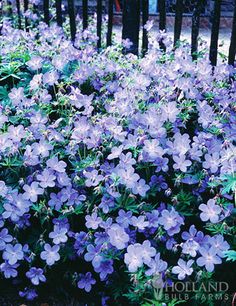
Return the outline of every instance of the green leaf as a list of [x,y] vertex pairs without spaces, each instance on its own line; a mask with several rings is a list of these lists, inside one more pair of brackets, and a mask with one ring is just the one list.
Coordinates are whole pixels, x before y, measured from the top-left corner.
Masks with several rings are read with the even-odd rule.
[[0,86],[0,99],[2,100],[3,99],[7,99],[8,97],[8,92],[6,87],[2,86]]
[[224,256],[226,259],[226,261],[234,261],[232,262],[236,261],[236,251],[232,250],[227,250],[229,251],[225,251],[224,254],[226,256]]
[[224,188],[222,190],[223,195],[225,193],[230,193],[228,192],[232,191],[234,192],[236,188],[236,175],[234,174],[230,175],[224,175],[222,178],[223,182],[222,184]]

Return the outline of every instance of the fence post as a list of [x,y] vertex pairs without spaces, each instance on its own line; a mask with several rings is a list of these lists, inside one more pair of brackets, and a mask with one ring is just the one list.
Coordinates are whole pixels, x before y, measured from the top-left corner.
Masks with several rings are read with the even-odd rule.
[[[159,30],[161,31],[165,31],[166,29],[166,0],[159,0],[158,3],[159,19]],[[160,47],[164,52],[166,49],[166,48],[162,40],[160,42]]]
[[164,31],[166,28],[166,0],[159,0],[158,3],[159,19],[159,30]]
[[49,0],[44,0],[43,3],[44,17],[44,22],[49,25]]
[[175,17],[174,34],[174,46],[176,46],[176,44],[179,40],[180,38],[182,25],[183,7],[183,0],[176,0],[175,11]]
[[148,20],[149,16],[149,0],[142,0],[142,21],[143,29],[142,46],[142,52],[143,56],[145,55],[148,49],[148,33],[146,29],[144,27]]
[[82,1],[83,17],[83,30],[85,30],[88,26],[88,0],[84,0]]
[[221,9],[221,0],[215,0],[213,17],[212,24],[211,36],[210,49],[210,53],[209,58],[212,65],[215,66],[217,63],[218,42],[219,32],[220,21]]
[[68,0],[68,11],[69,15],[70,27],[71,39],[73,43],[75,40],[76,32],[76,28],[75,11],[74,0]]
[[[24,0],[24,14],[28,9],[28,0]],[[29,18],[25,17],[25,28],[27,32],[29,31],[28,27],[29,23],[28,25],[28,19]]]
[[140,16],[140,1],[138,0],[124,0],[123,3],[123,16],[122,21],[123,25],[122,32],[122,39],[128,39],[134,44],[128,48],[125,48],[124,52],[130,52],[134,54],[138,55],[139,39]]
[[235,58],[236,52],[236,0],[234,2],[234,13],[233,22],[231,38],[229,50],[228,60],[228,64],[230,65],[234,65]]
[[62,18],[62,0],[56,0],[56,18],[57,24],[58,26],[62,26],[63,21]]
[[20,0],[16,0],[16,4],[18,19],[18,28],[21,29],[21,19],[20,4]]
[[112,44],[112,34],[113,18],[113,10],[114,0],[109,0],[108,5],[108,23],[107,40],[107,46],[111,46]]
[[97,44],[97,48],[100,49],[101,47],[101,37],[102,21],[102,0],[97,0],[97,35],[98,39]]
[[197,57],[198,43],[199,30],[200,22],[200,16],[202,5],[202,0],[195,0],[195,4],[193,12],[192,20],[192,24],[191,43],[191,54],[193,59],[196,59]]

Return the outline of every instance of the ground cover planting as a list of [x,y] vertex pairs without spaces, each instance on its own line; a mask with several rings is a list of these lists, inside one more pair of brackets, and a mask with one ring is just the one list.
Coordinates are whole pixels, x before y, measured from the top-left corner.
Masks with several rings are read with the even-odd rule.
[[[121,52],[131,42],[125,41],[97,52],[95,27],[92,22],[86,31],[79,30],[74,44],[67,38],[67,33],[55,25],[49,27],[42,23],[27,32],[13,28],[6,20],[1,31],[0,52],[0,255],[1,287],[11,287],[20,300],[35,305],[49,296],[54,296],[61,300],[72,297],[81,305],[176,305],[182,298],[171,291],[176,281],[182,284],[191,283],[198,288],[189,293],[187,305],[231,305],[235,290],[236,230],[235,224],[236,156],[236,95],[235,68],[223,62],[213,69],[209,62],[204,42],[200,45],[197,59],[193,62],[189,45],[184,42],[174,51],[172,42],[162,33],[149,38],[150,49],[144,58]],[[227,283],[228,296],[222,292],[222,299],[215,299],[215,291],[210,299],[206,297],[205,286],[210,283],[216,286],[221,282]],[[165,54],[160,48],[160,41],[166,45]],[[170,294],[167,301],[165,291],[167,286]]]

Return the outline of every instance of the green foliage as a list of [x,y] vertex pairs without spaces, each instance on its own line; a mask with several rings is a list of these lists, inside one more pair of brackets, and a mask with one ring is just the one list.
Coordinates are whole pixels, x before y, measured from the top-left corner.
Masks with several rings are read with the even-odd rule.
[[232,262],[236,261],[236,251],[234,250],[227,250],[229,251],[225,251],[224,254],[226,258],[226,261],[234,261]]
[[223,187],[222,191],[223,195],[224,193],[235,192],[236,188],[236,174],[228,174],[230,175],[225,175],[221,177]]

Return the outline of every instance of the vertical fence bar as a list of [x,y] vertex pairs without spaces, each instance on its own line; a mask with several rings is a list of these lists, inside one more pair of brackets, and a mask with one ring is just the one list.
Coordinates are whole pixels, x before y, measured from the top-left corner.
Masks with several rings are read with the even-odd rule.
[[142,0],[142,22],[143,28],[142,45],[142,52],[143,56],[145,55],[148,49],[148,33],[146,29],[144,27],[148,20],[149,16],[149,0]]
[[97,0],[97,35],[98,39],[97,44],[97,48],[100,49],[101,47],[101,38],[102,22],[102,0]]
[[62,0],[56,0],[56,18],[57,24],[58,26],[62,26],[63,21],[62,16]]
[[166,28],[166,0],[159,0],[158,3],[159,19],[159,30],[164,31]]
[[138,54],[139,40],[140,15],[140,1],[138,0],[124,0],[123,3],[123,16],[122,21],[123,25],[122,32],[122,39],[129,39],[133,44],[129,48],[125,48],[124,52],[130,52],[134,54]]
[[209,58],[212,65],[215,66],[217,63],[218,42],[219,34],[220,21],[221,11],[221,0],[215,0],[214,6],[214,10],[212,22],[211,38],[210,47],[210,53]]
[[234,12],[233,23],[231,37],[230,45],[229,49],[228,62],[229,65],[234,65],[235,58],[236,54],[236,0],[234,2]]
[[[28,9],[28,3],[29,5],[28,1],[29,0],[24,0],[24,14]],[[25,27],[26,31],[30,30],[28,28],[29,22],[28,24],[28,19],[29,18],[25,17]]]
[[[159,19],[159,30],[161,31],[165,31],[166,29],[166,0],[159,0],[158,3]],[[160,47],[164,52],[166,49],[166,48],[163,42],[164,41],[160,41]]]
[[76,32],[76,28],[75,11],[74,0],[68,0],[68,9],[70,25],[71,40],[74,42],[75,40]]
[[18,28],[21,29],[21,17],[20,4],[20,0],[16,0],[17,15],[18,17]]
[[44,16],[44,22],[49,25],[49,0],[43,0],[43,4]]
[[198,47],[199,25],[200,27],[200,16],[202,5],[202,0],[195,0],[193,14],[192,18],[192,22],[191,41],[191,54],[193,59],[196,59]]
[[83,30],[85,30],[88,26],[88,0],[83,0],[82,3],[83,9],[82,7],[83,11]]
[[114,0],[109,0],[108,5],[108,23],[107,40],[107,46],[111,46],[112,44],[112,34],[113,18],[113,10]]
[[181,33],[182,26],[183,8],[183,0],[176,0],[175,11],[175,17],[174,34],[174,46],[176,46],[176,43],[179,41]]
[[[3,16],[3,2],[0,2],[0,16]],[[1,21],[1,18],[0,21],[0,37],[2,35],[2,31],[3,25]]]

